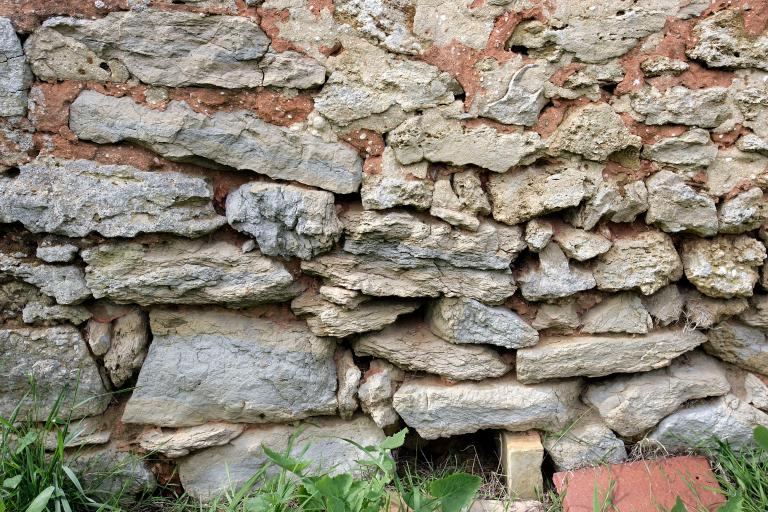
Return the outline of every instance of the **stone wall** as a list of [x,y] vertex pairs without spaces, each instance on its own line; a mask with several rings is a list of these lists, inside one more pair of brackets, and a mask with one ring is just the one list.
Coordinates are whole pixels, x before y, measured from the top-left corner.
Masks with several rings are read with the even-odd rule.
[[38,380],[41,403],[50,407],[64,385],[79,398],[64,407],[84,424],[84,434],[72,442],[117,456],[154,451],[159,475],[176,466],[185,490],[202,498],[253,473],[264,461],[260,443],[283,447],[296,422],[305,423],[319,464],[348,467],[355,453],[334,435],[372,443],[405,424],[427,440],[486,430],[539,431],[556,468],[625,459],[628,445],[646,439],[674,451],[696,447],[713,433],[745,447],[755,424],[768,424],[768,269],[766,261],[768,162],[768,6],[764,1],[654,0],[399,0],[0,0],[0,343],[0,414],[7,415],[24,394],[29,373]]

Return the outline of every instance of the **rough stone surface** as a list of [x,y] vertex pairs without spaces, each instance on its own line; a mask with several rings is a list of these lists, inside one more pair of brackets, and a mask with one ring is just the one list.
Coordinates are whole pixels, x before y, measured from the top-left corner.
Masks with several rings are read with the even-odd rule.
[[540,304],[536,311],[536,315],[532,323],[533,327],[538,330],[547,329],[559,330],[576,328],[580,325],[580,321],[578,312],[575,301],[570,300],[561,304]]
[[549,242],[552,238],[554,233],[554,228],[552,223],[542,220],[534,219],[527,222],[525,228],[525,240],[529,250],[533,252],[538,252],[546,247]]
[[744,152],[735,147],[719,150],[716,160],[705,169],[706,181],[706,186],[710,194],[720,196],[726,195],[747,183],[764,184],[768,178],[766,170],[768,166],[768,157],[755,153]]
[[357,192],[361,181],[362,163],[354,150],[338,142],[328,142],[307,133],[288,130],[265,122],[246,111],[218,112],[211,117],[194,111],[184,102],[172,101],[164,111],[154,110],[136,103],[129,97],[116,98],[84,90],[70,106],[70,128],[80,138],[103,144],[125,141],[141,144],[169,159],[209,161],[241,170],[251,170],[273,178],[293,180],[339,193]]
[[594,307],[590,309],[582,316],[582,331],[586,333],[621,333],[644,334],[653,328],[653,322],[651,316],[644,306],[640,297],[632,292],[624,292],[607,298]]
[[324,299],[322,295],[309,290],[292,301],[291,308],[296,315],[304,317],[311,331],[319,336],[345,337],[354,334],[378,330],[395,322],[399,315],[414,312],[421,304],[417,301],[409,301],[385,299],[369,299],[350,308]]
[[450,225],[432,218],[401,211],[381,213],[373,211],[349,210],[342,217],[345,233],[344,252],[360,255],[374,255],[402,266],[414,266],[426,261],[441,261],[453,266],[482,269],[506,270],[525,246],[522,229],[488,221],[483,222],[475,232],[453,229]]
[[355,363],[351,350],[344,350],[338,349],[335,354],[336,370],[338,383],[337,396],[338,411],[340,416],[345,419],[350,419],[359,408],[358,393],[362,373]]
[[25,324],[44,324],[51,323],[68,322],[74,325],[79,325],[85,322],[91,317],[91,313],[84,306],[78,305],[71,306],[63,305],[49,305],[38,302],[34,302],[26,305],[22,311],[22,319]]
[[27,109],[27,91],[32,81],[32,76],[29,70],[21,44],[15,32],[10,19],[0,16],[0,117],[17,116],[25,116]]
[[226,202],[227,222],[237,230],[254,236],[261,252],[267,255],[287,258],[296,257],[306,260],[331,249],[341,235],[342,227],[335,210],[333,194],[325,191],[309,190],[297,186],[272,183],[257,182],[245,184],[228,195]]
[[592,272],[578,264],[570,264],[564,253],[556,243],[552,242],[544,249],[538,253],[538,263],[529,261],[516,275],[523,297],[528,300],[534,301],[552,299],[569,296],[577,292],[594,288],[595,282]]
[[460,121],[445,117],[435,110],[428,110],[425,114],[408,119],[389,134],[388,141],[400,162],[406,164],[414,163],[424,159],[433,162],[445,162],[454,165],[472,164],[496,172],[504,172],[516,165],[531,163],[538,155],[542,147],[540,137],[534,132],[501,132],[490,126],[480,125],[473,127],[464,126]]
[[353,343],[353,350],[357,356],[371,356],[388,360],[404,370],[431,373],[455,380],[477,380],[502,376],[512,368],[495,350],[482,346],[468,345],[451,343],[436,336],[423,324],[410,321],[400,323],[387,327],[379,332],[364,334]]
[[365,172],[362,177],[361,196],[361,201],[364,208],[377,210],[391,208],[397,206],[412,206],[418,209],[428,209],[433,202],[433,183],[427,179],[428,163],[423,162],[407,165],[400,164],[395,157],[391,147],[386,147],[382,155],[380,168],[375,172]]
[[740,319],[747,324],[751,326],[763,328],[768,328],[768,295],[762,294],[754,294],[749,300],[749,304],[748,309],[740,313]]
[[85,342],[77,329],[70,325],[44,328],[32,328],[0,329],[0,342],[3,348],[0,354],[0,416],[8,419],[16,406],[20,404],[20,419],[33,412],[32,403],[29,395],[29,377],[34,378],[37,386],[37,415],[32,420],[45,421],[61,393],[64,397],[58,413],[64,415],[70,414],[75,418],[100,414],[106,409],[110,399],[99,375],[98,368],[88,352]]
[[723,395],[730,390],[724,366],[716,360],[698,351],[694,351],[677,358],[668,367],[640,374],[628,376],[616,376],[606,380],[588,385],[583,396],[585,402],[596,409],[607,426],[624,437],[636,437],[653,427],[666,416],[674,412],[681,405],[689,400]]
[[709,331],[707,335],[708,340],[704,347],[707,352],[723,360],[745,369],[757,372],[764,375],[768,375],[768,344],[763,330],[743,324],[734,320],[726,320]]
[[601,219],[605,218],[613,222],[633,222],[638,215],[646,211],[648,206],[648,198],[647,189],[644,182],[638,181],[632,182],[622,187],[615,183],[604,181],[597,188],[592,195],[577,209],[571,211],[567,218],[574,226],[589,230],[595,227]]
[[557,471],[569,471],[582,468],[623,462],[627,458],[627,454],[624,442],[617,438],[613,431],[606,426],[596,414],[588,414],[584,417],[579,417],[569,429],[561,434],[554,433],[546,435],[543,440],[543,445],[554,464]]
[[718,209],[719,232],[724,233],[736,234],[742,233],[756,229],[761,226],[768,216],[768,211],[765,206],[764,195],[760,188],[754,187],[722,202]]
[[753,289],[759,277],[757,269],[766,257],[766,247],[760,242],[747,236],[741,235],[734,236],[724,235],[709,239],[695,239],[685,240],[682,245],[682,259],[687,279],[701,292],[709,296],[718,298],[747,297],[753,295]]
[[698,193],[695,189],[685,183],[684,179],[676,173],[663,170],[655,174],[647,180],[646,184],[648,191],[648,208],[645,219],[647,224],[652,224],[667,232],[684,232],[696,234],[702,236],[712,236],[718,232],[718,216],[715,201],[707,195]]
[[[180,460],[179,475],[185,490],[196,498],[209,499],[233,486],[239,488],[269,461],[261,448],[265,445],[279,453],[287,451],[289,438],[297,429],[291,425],[266,425],[251,427],[229,443],[221,446],[206,449]],[[290,455],[312,462],[308,473],[321,473],[326,471],[337,474],[357,469],[356,460],[365,458],[365,454],[344,439],[351,440],[363,446],[379,444],[386,436],[369,418],[359,416],[351,420],[333,418],[325,419],[319,418],[303,424]]]
[[748,301],[744,298],[720,299],[712,298],[702,294],[695,290],[687,290],[685,294],[685,322],[698,329],[709,329],[729,317],[737,315],[745,311],[748,307]]
[[756,426],[768,424],[768,415],[730,395],[716,399],[705,401],[688,408],[681,409],[664,419],[653,432],[649,434],[648,438],[661,444],[669,451],[674,452],[686,451],[689,447],[714,448],[713,439],[725,440],[736,450],[746,449],[754,446],[753,431]]
[[0,251],[0,275],[12,277],[38,287],[41,292],[54,298],[57,303],[65,305],[80,303],[91,296],[91,291],[88,286],[82,269],[73,265],[55,265],[30,261],[18,254],[10,254]]
[[143,449],[153,452],[160,453],[170,458],[178,458],[188,455],[192,452],[213,446],[220,446],[228,443],[243,432],[245,425],[220,422],[211,422],[199,426],[189,427],[172,430],[164,430],[157,427],[143,431],[138,438],[138,443]]
[[717,156],[718,148],[712,141],[707,131],[699,128],[694,128],[676,137],[668,137],[643,147],[642,156],[653,161],[680,166],[706,166],[712,163]]
[[455,267],[439,261],[424,260],[416,264],[401,266],[378,258],[372,255],[356,255],[337,251],[306,262],[302,262],[301,269],[311,275],[318,275],[328,279],[335,285],[354,290],[359,290],[365,294],[375,296],[420,297],[435,297],[442,295],[453,297],[468,297],[492,304],[503,302],[507,298],[513,295],[516,289],[511,272],[507,270],[481,270]]
[[521,382],[539,382],[548,379],[578,376],[598,377],[616,373],[630,373],[647,371],[668,366],[673,359],[705,342],[707,337],[701,332],[676,329],[666,329],[635,337],[618,335],[610,336],[544,336],[536,346],[518,349],[516,362],[517,376]]
[[[255,21],[246,17],[230,16],[202,16],[189,12],[168,12],[148,10],[113,12],[100,19],[52,18],[36,33],[25,47],[33,70],[45,80],[82,79],[110,80],[110,74],[82,77],[77,68],[95,54],[97,67],[103,61],[110,71],[114,61],[144,83],[172,87],[200,85],[234,88],[270,86],[306,88],[321,84],[325,81],[325,69],[313,59],[292,51],[278,53],[271,49],[270,40]],[[171,40],[166,34],[175,34]]]
[[71,262],[79,251],[79,247],[75,245],[67,243],[65,244],[48,244],[44,243],[37,246],[36,253],[36,257],[48,263],[66,263]]
[[534,385],[525,385],[510,377],[479,382],[464,382],[448,385],[436,378],[429,377],[405,382],[395,394],[393,400],[394,408],[407,424],[415,429],[424,439],[433,439],[477,431],[483,429],[503,429],[511,431],[524,431],[532,429],[555,431],[567,424],[577,413],[578,396],[582,386],[581,380],[576,379],[557,381]]
[[768,52],[768,35],[764,32],[756,37],[747,34],[744,25],[744,13],[736,9],[725,9],[699,22],[694,29],[693,35],[697,40],[696,44],[686,52],[689,57],[705,62],[709,67],[744,68],[758,68],[768,71],[768,63],[764,57]]
[[657,231],[646,231],[637,234],[615,238],[612,247],[605,253],[599,256],[593,269],[593,274],[599,289],[609,291],[629,290],[635,288],[639,289],[644,295],[651,295],[668,284],[681,278],[683,273],[683,266],[671,239],[668,235]]
[[731,111],[727,103],[728,90],[723,87],[714,87],[698,89],[691,89],[681,86],[674,86],[662,92],[654,88],[643,88],[631,94],[631,107],[642,118],[644,123],[651,125],[677,124],[709,128],[716,127],[731,117]]
[[513,171],[491,176],[487,187],[493,204],[493,217],[498,221],[513,225],[529,220],[541,215],[550,213],[570,207],[578,206],[582,200],[592,195],[601,179],[602,166],[592,162],[573,161],[558,164],[529,166],[519,171]]
[[476,215],[490,213],[491,207],[477,172],[470,170],[439,177],[435,182],[430,211],[430,215],[440,218],[452,225],[475,231],[479,228],[480,222]]
[[619,115],[606,102],[584,106],[570,113],[547,142],[550,152],[567,152],[581,155],[590,160],[604,161],[613,153],[631,148],[639,151],[641,144],[641,137],[631,134]]
[[146,314],[138,310],[133,310],[113,321],[112,325],[110,346],[104,357],[104,364],[111,381],[116,387],[120,387],[133,376],[134,372],[140,369],[145,358],[149,341],[149,326]]
[[379,427],[384,428],[394,425],[399,421],[399,417],[392,405],[392,398],[397,388],[402,382],[404,378],[404,372],[383,360],[375,359],[371,362],[369,370],[365,373],[365,377],[359,388],[358,393],[363,411],[370,416]]
[[227,310],[226,309],[154,309],[149,313],[153,340],[132,395],[123,414],[122,422],[174,427],[199,425],[209,421],[257,423],[290,421],[314,415],[333,414],[336,410],[336,369],[333,358],[335,342],[312,335],[303,323],[295,322],[285,323]]
[[456,344],[490,344],[513,349],[537,344],[539,337],[537,331],[525,322],[520,316],[504,307],[489,307],[474,299],[462,298],[450,298],[444,297],[432,303],[426,317],[430,330],[439,337]]
[[611,248],[612,242],[603,236],[599,234],[564,225],[558,228],[554,234],[553,239],[561,248],[568,258],[574,259],[578,261],[583,261],[591,259],[606,252]]
[[106,298],[118,302],[134,302],[141,305],[169,303],[186,304],[220,304],[233,307],[288,300],[299,294],[302,289],[282,264],[256,253],[242,253],[238,247],[226,242],[206,242],[198,240],[170,239],[160,243],[146,244],[129,241],[103,244],[83,251],[82,256],[86,264],[86,280],[97,298]]
[[93,231],[108,237],[132,237],[140,233],[162,232],[194,237],[210,232],[222,226],[226,220],[214,211],[212,203],[213,193],[211,186],[203,179],[174,172],[148,172],[126,165],[102,165],[86,160],[72,160],[40,159],[20,167],[20,174],[15,177],[0,178],[0,222],[21,222],[29,231],[54,233],[71,237],[82,237]]

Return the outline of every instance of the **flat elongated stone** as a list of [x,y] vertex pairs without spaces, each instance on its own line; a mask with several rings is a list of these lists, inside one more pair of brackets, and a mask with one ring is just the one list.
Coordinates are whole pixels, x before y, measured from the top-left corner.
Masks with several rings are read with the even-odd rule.
[[519,171],[513,171],[491,176],[488,183],[488,189],[493,205],[493,217],[498,221],[514,225],[548,213],[579,205],[581,201],[593,194],[602,178],[602,165],[590,162],[575,161],[566,163],[529,166]]
[[759,277],[757,269],[766,257],[766,250],[764,245],[756,239],[743,235],[723,235],[710,239],[693,239],[682,241],[682,260],[687,278],[701,293],[718,298],[747,297],[753,295],[753,289]]
[[518,349],[516,362],[518,379],[522,382],[538,382],[548,379],[578,376],[598,377],[615,373],[630,373],[647,371],[668,366],[673,359],[705,342],[707,338],[702,332],[666,329],[657,331],[641,336],[554,336],[542,337],[536,346]]
[[523,431],[534,429],[556,431],[564,426],[578,414],[579,395],[582,385],[581,379],[554,381],[536,385],[525,385],[510,377],[479,382],[464,382],[448,385],[436,378],[430,377],[405,382],[394,395],[393,404],[395,409],[407,425],[413,428],[426,440],[473,432],[484,429],[503,429],[511,431]]
[[735,320],[726,320],[707,332],[708,341],[703,348],[710,354],[739,367],[768,376],[768,344],[765,333],[762,329],[745,325]]
[[24,323],[29,324],[40,324],[68,322],[74,325],[80,325],[89,319],[91,315],[87,308],[81,305],[48,305],[38,302],[27,303],[22,312],[22,318]]
[[56,265],[37,262],[0,252],[0,275],[9,276],[38,287],[41,292],[54,298],[57,303],[65,305],[80,303],[91,296],[91,291],[88,286],[82,269],[73,265]]
[[655,174],[646,181],[648,192],[648,208],[645,219],[646,223],[655,225],[664,231],[673,233],[680,232],[692,233],[701,236],[710,236],[716,234],[718,230],[718,217],[715,202],[711,197],[697,192],[691,186],[687,185],[682,177],[670,171],[662,170]]
[[663,420],[654,431],[649,434],[648,438],[661,444],[670,452],[686,451],[694,448],[699,449],[716,448],[715,440],[727,441],[732,448],[738,450],[754,448],[753,429],[759,425],[768,425],[768,415],[730,395],[726,395],[720,398],[704,401],[693,406],[679,410]]
[[574,109],[558,127],[548,140],[549,150],[555,153],[564,152],[579,154],[590,160],[605,161],[611,153],[631,148],[638,151],[642,143],[641,137],[631,134],[619,115],[606,103],[597,103]]
[[612,247],[598,258],[593,270],[593,274],[599,289],[609,291],[627,290],[637,288],[645,295],[650,295],[668,284],[681,278],[683,273],[683,265],[669,235],[656,231],[647,231],[614,239]]
[[727,102],[728,94],[728,89],[721,87],[714,87],[699,89],[690,89],[680,86],[674,86],[662,92],[654,88],[643,88],[631,94],[631,105],[634,110],[643,117],[643,123],[651,125],[676,124],[695,126],[703,128],[713,128],[728,120],[731,116],[731,110]]
[[20,404],[19,420],[34,411],[29,392],[28,377],[34,378],[37,386],[37,413],[31,419],[35,421],[45,421],[61,393],[63,397],[59,411],[60,418],[69,414],[76,418],[100,414],[106,409],[110,399],[99,375],[98,367],[89,354],[86,344],[78,330],[70,325],[44,328],[0,329],[0,387],[0,417],[9,418],[15,407]]
[[330,249],[341,236],[342,227],[335,210],[333,193],[323,191],[309,190],[293,185],[257,182],[245,184],[228,195],[226,202],[227,221],[237,230],[254,236],[262,253],[270,256],[295,257],[309,259]]
[[401,266],[381,259],[374,255],[355,255],[340,251],[336,251],[302,263],[301,267],[304,272],[326,278],[335,285],[354,290],[359,290],[367,295],[378,296],[419,297],[435,297],[442,295],[453,297],[467,297],[493,304],[501,303],[507,298],[513,295],[516,289],[512,273],[508,270],[482,270],[454,267],[440,261],[425,260],[415,265]]
[[622,436],[631,437],[638,436],[654,426],[688,400],[724,395],[730,389],[724,365],[699,351],[695,351],[675,359],[669,367],[630,376],[617,376],[588,385],[583,397],[585,402],[595,408],[608,426]]
[[336,369],[333,357],[336,344],[331,340],[317,337],[310,333],[303,322],[281,322],[217,308],[183,309],[154,309],[149,312],[153,339],[134,391],[126,407],[122,420],[127,423],[139,423],[173,427],[200,425],[208,421],[257,423],[290,421],[314,415],[333,414],[336,410]]
[[[289,456],[312,463],[306,472],[312,474],[329,472],[335,474],[356,471],[360,466],[355,462],[368,456],[345,439],[351,440],[363,446],[378,445],[386,436],[368,417],[358,416],[349,421],[336,418],[316,418],[304,424],[293,425],[275,425],[253,426],[226,445],[206,449],[180,460],[179,475],[186,492],[199,499],[207,500],[233,488],[238,488],[269,462],[262,448],[263,444],[279,453],[285,453],[292,433],[299,432]],[[268,471],[269,475],[275,474],[277,470],[273,468]]]
[[389,134],[388,142],[394,150],[397,158],[401,163],[408,164],[424,159],[434,162],[445,162],[455,165],[473,164],[497,172],[504,172],[516,165],[531,163],[539,153],[542,147],[540,137],[535,132],[507,133],[501,132],[489,126],[466,127],[458,120],[443,117],[435,108],[420,116],[408,119]]
[[668,137],[643,147],[642,156],[653,161],[682,166],[706,166],[712,163],[717,156],[718,148],[712,141],[708,132],[699,128],[694,128],[677,137]]
[[519,315],[504,307],[489,307],[474,299],[444,297],[431,304],[427,314],[426,320],[432,332],[443,339],[458,344],[490,344],[512,349],[533,345],[537,343],[539,338],[536,330],[525,322]]
[[418,216],[408,212],[393,212],[381,213],[373,211],[349,210],[342,215],[345,231],[344,250],[352,254],[376,256],[402,266],[413,266],[425,261],[441,261],[456,267],[499,270],[508,269],[511,263],[525,246],[521,229],[489,221],[483,222],[475,232],[455,229],[448,224],[428,216]]
[[153,452],[160,453],[170,458],[176,458],[185,456],[194,451],[214,446],[225,445],[244,431],[246,425],[221,422],[212,422],[197,426],[182,428],[171,431],[164,431],[158,427],[146,430],[139,435],[138,442],[143,449]]
[[361,180],[362,161],[353,149],[339,142],[327,142],[320,138],[301,131],[294,131],[267,123],[247,111],[217,112],[211,117],[193,110],[183,102],[171,101],[165,111],[155,110],[136,103],[129,97],[116,98],[85,90],[70,106],[70,127],[79,138],[100,143],[114,143],[124,141],[139,143],[172,160],[210,161],[241,170],[250,170],[278,179],[292,180],[339,193],[350,193],[358,190]]
[[710,67],[743,68],[758,68],[768,71],[768,63],[765,58],[768,53],[768,34],[764,33],[756,36],[748,34],[745,28],[744,13],[739,9],[724,9],[700,21],[693,30],[693,35],[697,43],[685,52],[691,58],[703,61]]
[[318,336],[346,337],[352,334],[378,330],[396,321],[397,316],[412,312],[422,304],[416,301],[369,298],[364,302],[352,308],[341,306],[324,299],[322,295],[312,291],[308,291],[292,301],[291,307],[295,314],[306,318],[307,323],[311,331]]
[[171,239],[156,243],[120,242],[104,244],[83,251],[82,256],[86,264],[86,279],[97,298],[106,298],[118,302],[132,302],[142,305],[167,303],[186,304],[220,304],[232,307],[289,300],[299,294],[302,288],[283,265],[256,252],[244,253],[237,246],[222,241],[206,242],[199,240]]
[[433,334],[426,325],[420,322],[408,321],[389,326],[381,331],[363,335],[354,342],[353,349],[357,356],[372,356],[384,359],[406,370],[427,372],[456,380],[479,380],[505,375],[512,367],[495,351],[489,347],[470,345],[459,345],[447,342]]
[[225,224],[225,219],[214,211],[212,203],[213,189],[205,180],[174,172],[148,172],[126,165],[102,165],[86,160],[39,159],[29,164],[20,166],[20,174],[15,177],[0,178],[0,222],[20,222],[31,231],[53,233],[74,237],[82,237],[93,231],[108,237],[132,237],[141,232],[163,232],[195,237],[212,231]]
[[[231,88],[274,86],[305,88],[321,84],[325,81],[325,70],[316,60],[292,51],[278,53],[271,49],[270,40],[256,21],[247,17],[218,15],[202,16],[193,12],[138,10],[125,12],[113,12],[102,18],[90,19],[58,17],[47,20],[43,28],[35,32],[25,47],[33,70],[47,81],[83,79],[77,69],[90,58],[107,63],[107,69],[118,65],[146,84],[174,87],[204,85]],[[72,40],[63,42],[56,35]]]
[[650,315],[644,306],[639,296],[630,292],[623,292],[615,295],[611,295],[594,307],[590,309],[582,316],[582,332],[589,333],[625,333],[644,334],[653,328],[653,322]]
[[25,58],[21,43],[15,32],[10,19],[0,16],[0,117],[17,116],[25,116],[27,109],[27,93],[32,81],[32,77]]

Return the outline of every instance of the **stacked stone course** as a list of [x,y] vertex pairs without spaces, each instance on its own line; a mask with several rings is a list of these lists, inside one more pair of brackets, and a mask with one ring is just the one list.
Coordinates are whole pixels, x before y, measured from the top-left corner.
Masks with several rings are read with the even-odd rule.
[[[7,415],[24,395],[29,374],[37,380],[43,412],[68,385],[68,411],[81,420],[88,453],[123,459],[150,452],[176,468],[187,493],[204,498],[247,478],[265,461],[262,442],[281,450],[298,423],[318,465],[346,471],[356,455],[339,437],[370,445],[403,425],[429,440],[492,429],[504,431],[504,459],[513,458],[516,442],[541,460],[541,445],[559,470],[625,459],[628,445],[645,439],[675,451],[699,447],[714,434],[747,448],[754,425],[768,424],[768,205],[768,2],[657,0],[445,0],[102,0],[0,0],[0,414]],[[130,467],[147,484],[153,475],[139,463]]]

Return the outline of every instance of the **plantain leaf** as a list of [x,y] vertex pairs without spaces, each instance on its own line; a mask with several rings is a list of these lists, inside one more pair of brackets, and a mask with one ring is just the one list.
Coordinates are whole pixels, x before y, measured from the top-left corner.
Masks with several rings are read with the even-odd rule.
[[482,479],[477,476],[464,473],[455,473],[443,478],[431,482],[429,486],[429,491],[432,496],[440,502],[443,512],[459,512],[465,507],[470,505],[482,483]]
[[37,497],[30,503],[25,512],[43,512],[46,508],[51,497],[55,489],[55,486],[49,486],[39,493]]

